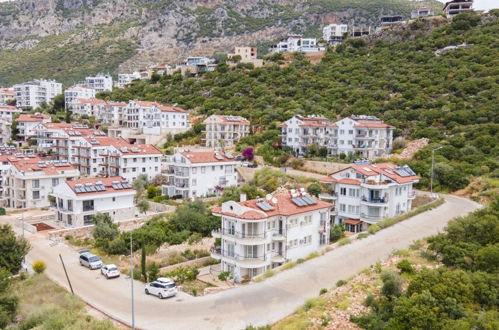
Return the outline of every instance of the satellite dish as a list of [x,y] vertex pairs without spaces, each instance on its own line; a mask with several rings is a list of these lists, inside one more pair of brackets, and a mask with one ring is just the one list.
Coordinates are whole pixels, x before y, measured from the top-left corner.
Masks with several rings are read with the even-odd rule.
[[271,194],[267,194],[266,196],[266,200],[270,201],[272,199],[272,195]]
[[275,198],[272,198],[272,202],[273,204],[277,204],[278,202],[277,198],[273,197]]

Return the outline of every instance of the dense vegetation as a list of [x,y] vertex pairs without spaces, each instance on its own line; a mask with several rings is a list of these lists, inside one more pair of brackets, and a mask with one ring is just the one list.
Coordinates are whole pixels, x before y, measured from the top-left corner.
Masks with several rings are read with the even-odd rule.
[[418,271],[406,260],[402,260],[397,266],[404,277],[408,278],[408,287],[404,291],[401,277],[395,273],[382,273],[383,286],[379,297],[368,296],[365,303],[371,307],[371,312],[351,319],[365,329],[497,329],[499,325],[499,315],[497,309],[499,301],[499,198],[486,208],[475,212],[468,216],[451,221],[447,227],[446,232],[430,238],[428,256],[435,258],[445,265],[435,268],[423,268]]
[[[218,113],[246,116],[252,122],[254,135],[248,139],[247,144],[265,142],[266,148],[279,149],[279,138],[276,123],[286,120],[295,114],[321,114],[335,119],[355,114],[375,115],[397,127],[396,134],[412,138],[429,137],[432,145],[417,154],[411,165],[422,175],[421,186],[427,186],[430,166],[430,148],[440,145],[445,147],[436,153],[436,189],[454,190],[464,187],[470,177],[490,173],[497,177],[499,93],[498,79],[499,53],[496,46],[499,27],[498,12],[489,15],[463,14],[452,22],[436,29],[431,33],[415,33],[430,23],[416,20],[403,34],[394,31],[395,40],[405,36],[411,40],[390,42],[385,38],[369,43],[359,39],[352,39],[328,52],[319,65],[311,65],[304,56],[296,54],[293,62],[286,66],[273,65],[253,69],[251,65],[240,64],[232,70],[224,63],[219,65],[217,71],[198,78],[183,78],[179,75],[163,76],[156,82],[136,82],[128,88],[115,91],[106,97],[117,100],[142,99],[178,104],[206,115]],[[434,51],[450,45],[458,45],[464,42],[472,46],[436,56]],[[270,130],[264,138],[259,138],[259,132]]]

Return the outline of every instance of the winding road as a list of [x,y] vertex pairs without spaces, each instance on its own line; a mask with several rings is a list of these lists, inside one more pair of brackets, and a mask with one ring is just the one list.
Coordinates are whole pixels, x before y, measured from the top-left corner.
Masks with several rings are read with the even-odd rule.
[[[388,257],[393,250],[407,248],[412,241],[432,235],[441,231],[449,220],[457,216],[463,216],[479,208],[479,204],[463,198],[447,195],[445,203],[436,209],[420,214],[379,232],[375,235],[331,251],[322,256],[306,262],[261,282],[201,297],[193,297],[183,293],[172,299],[162,300],[143,294],[144,285],[135,281],[135,313],[136,327],[144,329],[242,329],[249,325],[259,326],[274,323],[290,314],[303,304],[306,299],[317,297],[321,288],[332,288],[339,279],[344,279],[377,262]],[[86,302],[110,316],[127,324],[131,324],[130,281],[123,277],[115,280],[105,280],[98,271],[91,271],[78,265],[77,253],[62,244],[53,246],[42,236],[37,234],[28,236],[33,247],[28,256],[28,261],[43,260],[48,266],[46,273],[53,280],[65,288],[69,288],[59,259],[59,253],[63,256],[76,294]]]

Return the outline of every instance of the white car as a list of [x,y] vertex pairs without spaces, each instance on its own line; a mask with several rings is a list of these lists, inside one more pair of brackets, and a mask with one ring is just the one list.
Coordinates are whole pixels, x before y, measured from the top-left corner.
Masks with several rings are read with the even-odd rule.
[[161,299],[175,296],[177,293],[177,288],[174,282],[170,280],[168,283],[161,282],[155,281],[147,284],[145,288],[145,292],[148,296],[150,294],[155,295]]
[[101,274],[105,276],[108,279],[118,277],[120,276],[120,272],[116,265],[112,264],[108,264],[110,265],[104,265],[101,269]]

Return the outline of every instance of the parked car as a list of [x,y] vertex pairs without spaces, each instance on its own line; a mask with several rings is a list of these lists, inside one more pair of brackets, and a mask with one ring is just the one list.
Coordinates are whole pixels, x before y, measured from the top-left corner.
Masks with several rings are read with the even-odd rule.
[[93,269],[98,269],[102,267],[102,262],[100,258],[88,252],[83,252],[85,253],[80,254],[79,260],[80,264],[81,265],[90,269],[95,270]]
[[116,265],[112,264],[108,264],[110,265],[104,265],[101,269],[101,274],[105,276],[108,279],[118,277],[120,276],[120,272]]
[[235,157],[236,160],[241,161],[245,160],[247,158],[243,157],[245,156],[239,155]]
[[241,164],[242,167],[256,168],[259,166],[255,163],[247,162]]
[[174,282],[173,281],[168,279],[169,281],[164,282],[156,281],[147,284],[145,288],[145,292],[147,295],[152,294],[150,295],[155,295],[161,299],[175,296],[177,293],[177,288]]

